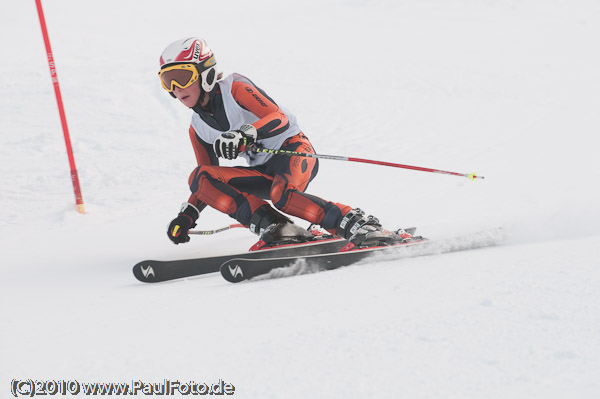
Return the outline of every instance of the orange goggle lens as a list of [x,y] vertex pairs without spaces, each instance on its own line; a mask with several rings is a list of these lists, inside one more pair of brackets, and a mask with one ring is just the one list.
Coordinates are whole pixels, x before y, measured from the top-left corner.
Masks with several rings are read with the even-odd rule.
[[176,86],[182,89],[184,89],[190,86],[198,80],[199,74],[195,64],[177,64],[161,69],[158,74],[161,80],[162,85],[165,90],[172,92]]

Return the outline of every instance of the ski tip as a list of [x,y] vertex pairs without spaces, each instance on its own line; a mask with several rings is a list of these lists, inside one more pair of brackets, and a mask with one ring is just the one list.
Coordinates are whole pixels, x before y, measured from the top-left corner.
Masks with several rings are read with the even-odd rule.
[[151,261],[144,261],[140,262],[133,267],[133,274],[139,281],[144,282],[148,282],[152,283],[157,281],[156,273],[154,269],[151,264]]
[[245,272],[243,268],[242,268],[236,263],[239,259],[232,259],[227,261],[221,265],[220,270],[221,275],[228,281],[232,283],[237,283],[245,280],[249,278],[249,276],[244,276]]

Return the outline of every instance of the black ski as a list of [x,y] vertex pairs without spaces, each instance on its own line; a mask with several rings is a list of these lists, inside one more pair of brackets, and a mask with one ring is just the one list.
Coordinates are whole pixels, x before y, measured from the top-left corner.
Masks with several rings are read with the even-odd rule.
[[[308,267],[310,271],[330,270],[350,265],[377,255],[377,260],[391,260],[421,256],[432,255],[481,248],[496,245],[503,241],[505,234],[502,228],[495,228],[474,233],[438,240],[428,240],[414,235],[410,241],[391,246],[367,248],[345,252],[337,252],[304,256],[297,256],[262,259],[241,257],[228,260],[221,266],[220,271],[223,277],[228,281],[234,283],[250,279],[254,277],[267,274],[278,268],[282,273],[275,273],[274,277],[305,273],[303,266]],[[296,265],[301,266],[297,268],[290,268]]]
[[230,282],[235,283],[250,279],[257,276],[266,274],[277,268],[284,268],[299,264],[305,264],[316,270],[331,270],[356,263],[375,254],[382,253],[392,253],[400,247],[406,247],[412,245],[426,243],[427,239],[417,236],[405,242],[389,246],[375,247],[353,250],[345,252],[332,251],[328,253],[309,255],[280,257],[267,259],[263,258],[255,258],[241,257],[229,260],[222,264],[220,271],[223,277]]
[[282,245],[272,248],[250,252],[203,258],[161,261],[155,260],[147,260],[137,263],[133,268],[133,274],[140,281],[148,283],[160,282],[211,273],[218,272],[223,263],[233,258],[260,259],[290,256],[303,256],[329,252],[334,252],[339,250],[348,242],[339,238],[321,238],[306,243]]

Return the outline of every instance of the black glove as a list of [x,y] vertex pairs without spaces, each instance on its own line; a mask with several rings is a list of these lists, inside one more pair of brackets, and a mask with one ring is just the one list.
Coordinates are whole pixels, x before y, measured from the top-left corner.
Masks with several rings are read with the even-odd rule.
[[169,225],[167,233],[170,240],[176,244],[185,243],[190,240],[188,233],[190,229],[196,226],[196,221],[199,216],[199,212],[197,208],[191,204],[187,203],[183,203],[182,208],[179,214]]
[[249,124],[244,124],[237,130],[228,131],[221,134],[213,143],[214,150],[217,156],[223,158],[231,160],[237,158],[237,157],[241,151],[245,151],[245,147],[256,142],[257,136],[257,131],[255,127]]

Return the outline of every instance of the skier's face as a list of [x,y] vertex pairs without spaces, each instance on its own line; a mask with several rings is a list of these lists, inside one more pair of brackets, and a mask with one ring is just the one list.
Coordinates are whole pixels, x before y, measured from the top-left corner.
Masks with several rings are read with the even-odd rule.
[[200,83],[201,82],[197,81],[195,83],[188,87],[184,89],[178,88],[180,87],[175,86],[173,92],[178,99],[186,106],[190,108],[194,107],[197,103],[201,94]]

